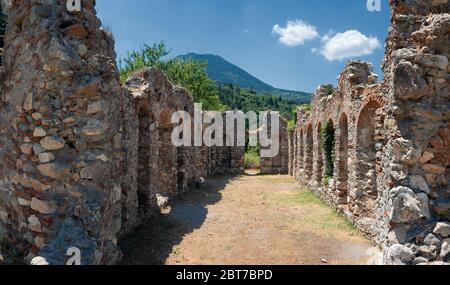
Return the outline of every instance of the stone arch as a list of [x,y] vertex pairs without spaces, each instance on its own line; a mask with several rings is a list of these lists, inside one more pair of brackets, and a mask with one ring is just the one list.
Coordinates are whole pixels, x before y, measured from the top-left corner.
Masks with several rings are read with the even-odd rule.
[[348,134],[349,130],[348,125],[348,117],[344,112],[340,117],[339,121],[338,130],[338,136],[336,150],[337,148],[336,165],[335,163],[336,181],[337,181],[336,186],[338,192],[339,200],[339,204],[347,204],[348,200],[348,180],[349,176],[348,169],[348,155],[349,145]]
[[305,173],[308,179],[311,179],[313,175],[313,145],[314,147],[313,140],[313,128],[311,123],[308,127],[306,137],[306,148],[305,146],[306,152],[304,156],[305,158]]
[[336,138],[335,131],[336,129],[332,118],[329,118],[324,128],[320,130],[321,132],[321,140],[325,139],[326,140],[322,146],[324,154],[325,177],[334,177],[334,170],[336,150],[335,149],[335,136]]
[[367,99],[361,110],[357,121],[356,150],[356,161],[355,176],[358,181],[358,185],[355,185],[358,193],[356,195],[359,199],[359,201],[353,201],[360,207],[357,207],[357,214],[363,214],[367,216],[373,216],[373,210],[376,206],[377,194],[377,176],[376,171],[377,157],[376,142],[375,138],[377,133],[377,124],[380,120],[379,110],[383,107],[384,101],[380,96],[374,96]]
[[322,146],[322,138],[321,134],[322,128],[322,124],[320,121],[317,125],[316,133],[315,135],[316,139],[316,143],[315,144],[316,148],[314,152],[315,164],[315,179],[319,184],[320,185],[322,184],[323,176],[323,168],[324,164]]

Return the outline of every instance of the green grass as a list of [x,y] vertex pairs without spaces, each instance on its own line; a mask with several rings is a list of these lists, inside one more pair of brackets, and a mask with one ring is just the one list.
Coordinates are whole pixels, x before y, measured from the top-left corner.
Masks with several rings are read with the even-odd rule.
[[325,234],[331,237],[337,232],[346,232],[353,236],[358,235],[358,231],[354,225],[350,221],[334,210],[329,207],[319,198],[315,194],[308,190],[299,190],[291,194],[284,195],[279,198],[279,202],[284,203],[282,204],[296,205],[304,209],[306,214],[303,215],[301,220],[292,222],[301,223],[300,227],[321,231]]
[[316,196],[311,192],[306,190],[300,190],[295,193],[296,194],[288,195],[284,196],[280,198],[281,202],[291,204],[291,203],[305,205],[319,205],[324,206],[324,203]]

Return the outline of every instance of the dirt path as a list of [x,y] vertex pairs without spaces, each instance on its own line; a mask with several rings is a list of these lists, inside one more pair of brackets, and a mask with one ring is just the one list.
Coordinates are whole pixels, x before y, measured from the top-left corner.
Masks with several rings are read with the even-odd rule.
[[300,189],[289,176],[249,176],[233,177],[218,177],[209,181],[208,189],[194,190],[177,201],[169,214],[154,219],[121,244],[124,254],[123,264],[178,264],[201,265],[230,264],[234,265],[261,264],[265,265],[278,264],[323,264],[323,258],[330,264],[372,264],[377,251],[350,225],[342,218],[326,207],[313,195],[308,191]]

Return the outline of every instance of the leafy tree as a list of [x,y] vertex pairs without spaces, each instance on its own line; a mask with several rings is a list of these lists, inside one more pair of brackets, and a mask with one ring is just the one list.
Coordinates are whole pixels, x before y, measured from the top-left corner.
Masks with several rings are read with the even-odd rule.
[[214,110],[223,111],[225,108],[220,101],[215,84],[208,76],[206,70],[207,66],[207,62],[196,61],[189,59],[175,59],[164,61],[161,59],[170,53],[164,42],[152,45],[153,46],[145,45],[141,50],[128,52],[126,58],[119,61],[119,65],[121,81],[124,82],[132,73],[152,67],[154,67],[164,72],[169,80],[174,84],[179,85],[187,89],[193,95],[195,103],[202,103],[205,110]]
[[154,44],[151,46],[145,44],[143,48],[137,51],[129,51],[124,59],[119,59],[119,65],[121,81],[124,82],[132,73],[146,69],[152,67],[161,68],[162,63],[161,58],[169,54],[170,52],[163,41],[158,44]]

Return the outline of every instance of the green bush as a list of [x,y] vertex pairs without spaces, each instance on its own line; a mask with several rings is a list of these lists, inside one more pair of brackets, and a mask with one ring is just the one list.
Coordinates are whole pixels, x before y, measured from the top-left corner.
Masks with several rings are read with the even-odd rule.
[[244,158],[244,167],[247,169],[256,169],[260,168],[260,154],[258,148],[254,147],[250,147],[247,151]]

